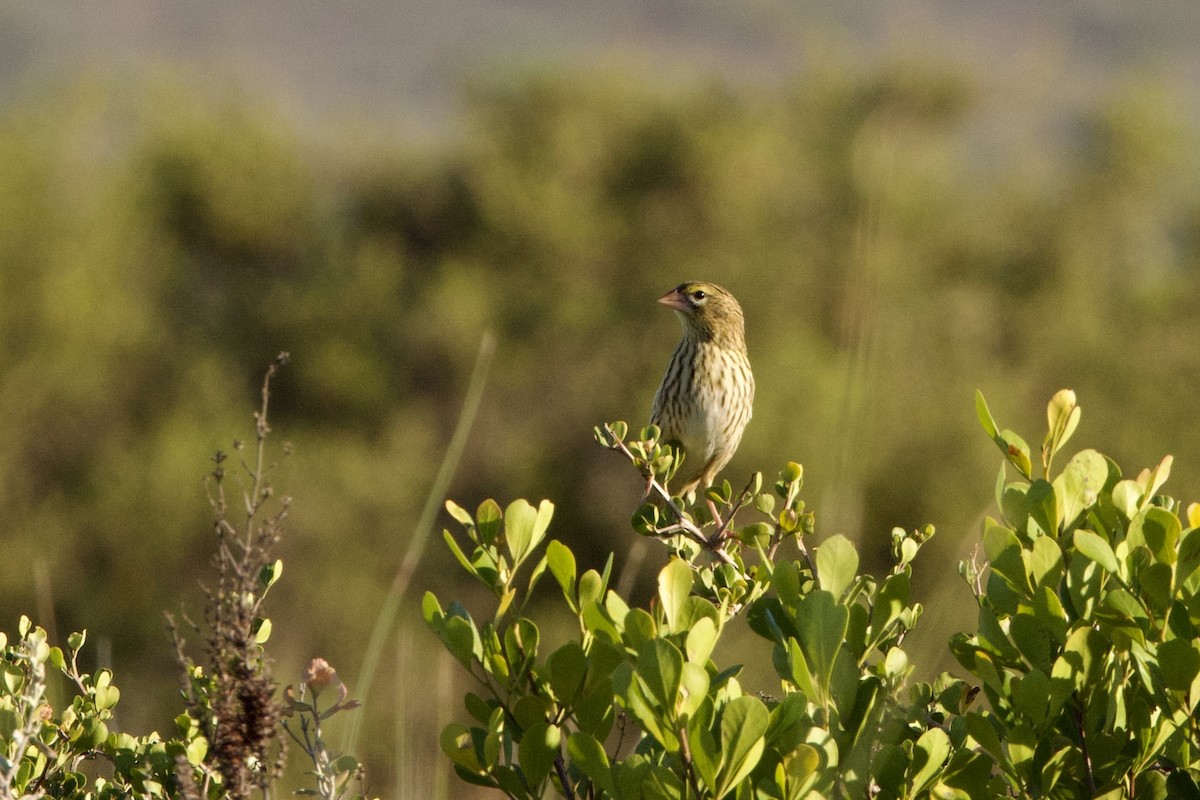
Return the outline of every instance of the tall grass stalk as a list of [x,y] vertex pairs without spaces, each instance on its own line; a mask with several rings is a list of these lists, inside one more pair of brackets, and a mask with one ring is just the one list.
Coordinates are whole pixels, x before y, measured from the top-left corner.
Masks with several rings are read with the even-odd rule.
[[[365,652],[361,673],[356,684],[356,694],[365,701],[369,698],[370,689],[387,639],[394,629],[398,611],[414,572],[423,554],[437,514],[443,503],[451,481],[461,458],[471,426],[476,416],[495,349],[495,335],[489,330],[483,336],[461,410],[452,436],[415,528],[409,540],[409,546],[395,574],[393,582],[378,614]],[[363,714],[355,716],[347,731],[343,752],[355,752]]]

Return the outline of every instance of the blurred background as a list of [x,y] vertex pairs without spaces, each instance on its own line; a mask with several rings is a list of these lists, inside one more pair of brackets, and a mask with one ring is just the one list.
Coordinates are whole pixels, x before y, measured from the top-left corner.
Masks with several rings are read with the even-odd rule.
[[[1200,424],[1194,409],[1200,353],[1200,50],[1200,4],[1154,0],[1139,4],[961,0],[911,2],[631,0],[575,5],[541,0],[359,0],[343,3],[123,0],[101,4],[0,2],[0,628],[12,631],[23,612],[62,636],[83,627],[124,691],[117,721],[129,731],[167,730],[182,705],[162,612],[186,608],[199,617],[213,539],[204,485],[214,451],[251,436],[261,374],[278,350],[293,354],[273,395],[275,436],[294,448],[273,478],[295,500],[271,607],[276,677],[294,683],[311,656],[329,659],[364,704],[360,745],[373,795],[415,798],[464,795],[436,751],[439,725],[466,716],[457,700],[468,685],[421,623],[416,603],[427,588],[486,609],[435,533],[368,697],[354,691],[367,640],[452,433],[482,336],[498,335],[489,383],[449,495],[471,509],[483,498],[550,497],[559,509],[552,531],[595,568],[613,551],[617,575],[629,564],[639,480],[627,463],[592,444],[591,426],[615,418],[642,425],[680,327],[654,298],[686,278],[717,280],[744,305],[758,390],[754,419],[726,475],[733,482],[801,460],[819,535],[851,535],[872,570],[886,569],[889,529],[935,523],[939,534],[915,566],[926,617],[909,653],[924,678],[950,666],[945,637],[973,623],[970,597],[954,568],[975,546],[1001,458],[974,418],[973,391],[982,389],[998,421],[1039,446],[1051,393],[1073,387],[1084,411],[1072,449],[1094,446],[1132,472],[1175,454],[1169,494],[1194,500],[1200,472]],[[635,568],[634,596],[647,597],[662,554],[653,548]],[[772,691],[767,674],[748,673],[747,686]]]

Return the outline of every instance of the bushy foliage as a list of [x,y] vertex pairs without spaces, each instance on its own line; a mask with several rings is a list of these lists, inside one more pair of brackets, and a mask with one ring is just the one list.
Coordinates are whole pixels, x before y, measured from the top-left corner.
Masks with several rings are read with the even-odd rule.
[[[264,613],[265,596],[282,575],[282,561],[273,557],[291,501],[276,497],[270,477],[268,408],[271,382],[289,357],[282,352],[268,369],[261,388],[261,405],[255,413],[255,444],[252,457],[227,471],[227,456],[218,451],[210,481],[217,582],[207,590],[204,624],[189,624],[203,642],[203,655],[194,657],[172,618],[184,709],[174,718],[174,735],[133,735],[116,729],[113,710],[122,696],[108,667],[86,674],[79,665],[87,631],[70,634],[67,652],[51,644],[47,632],[22,615],[13,642],[0,632],[0,798],[53,798],[65,800],[114,800],[131,796],[191,800],[246,800],[253,796],[271,797],[285,764],[284,732],[309,756],[311,784],[296,793],[334,800],[346,797],[363,771],[354,756],[333,752],[322,736],[323,722],[358,705],[325,659],[313,659],[300,684],[288,686],[279,698],[264,648],[273,626]],[[55,672],[66,679],[72,698],[61,705],[49,685]],[[339,695],[333,703],[320,704],[321,693],[336,685]]]
[[[181,76],[92,75],[7,96],[0,117],[0,341],[0,502],[5,520],[0,615],[12,621],[39,602],[63,631],[89,628],[92,643],[110,647],[126,681],[149,686],[121,706],[130,722],[166,728],[174,690],[170,658],[159,653],[159,614],[193,583],[174,579],[207,561],[207,508],[184,489],[237,421],[256,366],[285,346],[297,356],[276,411],[305,457],[287,464],[295,541],[287,563],[309,580],[272,589],[293,621],[276,644],[294,665],[321,651],[350,671],[371,623],[361,614],[330,613],[327,597],[345,598],[345,608],[375,607],[402,557],[485,328],[497,333],[496,364],[452,493],[474,509],[483,497],[551,496],[564,540],[587,567],[622,549],[631,479],[583,434],[597,419],[633,418],[647,410],[677,330],[652,299],[687,277],[720,280],[741,299],[760,392],[734,471],[795,456],[808,466],[807,492],[823,501],[823,523],[856,541],[865,569],[881,574],[891,567],[887,539],[862,533],[939,520],[932,558],[953,558],[989,493],[974,478],[986,465],[959,402],[979,385],[1005,407],[1026,408],[1062,380],[1091,397],[1089,429],[1121,463],[1173,449],[1184,486],[1200,477],[1198,418],[1175,413],[1194,371],[1200,250],[1200,140],[1169,88],[1133,81],[1046,120],[1033,102],[996,103],[1028,94],[916,58],[870,67],[816,65],[763,91],[739,83],[650,83],[621,73],[543,72],[470,83],[450,132],[435,145],[366,142],[357,131],[300,125],[266,97]],[[947,626],[961,603],[930,595],[924,629]],[[389,771],[391,748],[372,738],[374,775]],[[452,581],[448,552],[428,572]],[[419,705],[414,725],[434,724],[430,704]],[[403,716],[370,705],[379,725]],[[1129,408],[1139,409],[1140,425],[1122,423]]]
[[[1178,502],[1159,493],[1171,461],[1126,480],[1115,463],[1090,449],[1076,453],[1056,475],[1051,464],[1080,421],[1074,392],[1062,391],[1048,405],[1049,429],[1040,452],[1043,478],[1034,479],[1031,451],[1019,434],[998,429],[980,394],[979,418],[1018,475],[1010,482],[1002,466],[996,499],[1005,519],[984,525],[985,562],[965,561],[960,569],[975,590],[979,608],[978,630],[953,637],[950,648],[978,685],[945,674],[934,682],[907,685],[913,666],[902,644],[923,611],[911,598],[914,560],[933,529],[892,531],[893,568],[879,578],[861,572],[857,549],[843,536],[828,537],[809,554],[814,522],[799,498],[802,470],[790,463],[764,492],[759,474],[737,494],[728,483],[708,491],[709,506],[684,507],[664,488],[678,457],[652,427],[630,441],[621,422],[596,430],[600,443],[629,457],[659,497],[634,514],[633,528],[661,542],[669,559],[658,575],[658,591],[647,608],[632,607],[609,587],[609,569],[579,573],[571,550],[555,539],[536,557],[548,532],[554,506],[516,501],[503,510],[489,499],[473,514],[449,503],[469,542],[467,550],[447,530],[446,541],[464,569],[493,591],[498,603],[484,617],[426,594],[423,613],[431,628],[478,684],[464,699],[472,723],[450,723],[440,741],[460,777],[517,798],[539,798],[549,789],[569,798],[788,798],[1104,798],[1197,796],[1200,736],[1194,717],[1200,694],[1200,505],[1193,504],[1186,527],[1176,514]],[[577,635],[562,644],[547,644],[524,606],[531,591],[549,575],[577,624]],[[729,662],[716,645],[732,626],[748,626],[764,643]],[[779,683],[773,687],[744,687],[738,677],[745,662],[770,660]]]
[[1051,471],[1052,458],[1080,420],[1074,392],[1058,393],[1048,407],[1049,429],[1042,450],[1042,477],[1035,478],[1028,447],[1015,433],[998,430],[980,396],[980,420],[1019,473],[1013,482],[1000,473],[995,498],[1003,519],[987,519],[982,535],[988,570],[971,563],[962,565],[980,603],[977,633],[957,636],[951,646],[958,660],[980,683],[992,712],[967,714],[966,729],[993,758],[1012,794],[1053,797],[1200,797],[1200,730],[1195,719],[1200,690],[1200,504],[1191,503],[1182,519],[1180,502],[1159,492],[1170,475],[1171,457],[1129,479],[1112,460],[1090,449],[1075,454],[1057,475]]

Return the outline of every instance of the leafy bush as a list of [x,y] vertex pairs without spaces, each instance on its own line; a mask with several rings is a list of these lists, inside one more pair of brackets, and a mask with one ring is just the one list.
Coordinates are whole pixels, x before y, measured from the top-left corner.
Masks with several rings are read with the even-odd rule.
[[[71,633],[66,652],[50,643],[46,631],[22,615],[15,641],[0,632],[0,797],[43,797],[103,800],[129,797],[244,800],[257,793],[267,797],[281,774],[286,752],[280,741],[281,727],[302,749],[311,761],[314,787],[297,792],[332,800],[341,800],[362,772],[355,758],[330,751],[321,734],[322,723],[333,715],[357,707],[333,669],[322,659],[314,659],[299,685],[286,687],[280,702],[264,651],[273,625],[263,614],[264,598],[282,574],[282,562],[270,555],[282,532],[291,499],[276,496],[269,476],[274,465],[268,458],[270,383],[289,356],[282,352],[266,373],[255,418],[255,446],[250,459],[227,473],[227,456],[217,452],[211,483],[217,584],[208,590],[205,624],[190,626],[203,640],[202,656],[193,659],[174,619],[170,620],[182,674],[184,709],[175,719],[175,734],[166,738],[155,732],[142,736],[109,730],[121,695],[108,668],[85,674],[78,665],[87,632]],[[56,709],[48,684],[55,671],[65,677],[74,694],[67,705]],[[331,704],[317,705],[322,690],[336,685],[340,696]],[[102,777],[89,777],[100,763],[107,765]]]
[[[459,777],[516,798],[718,798],[781,800],[828,798],[1198,798],[1200,731],[1200,503],[1186,507],[1160,491],[1170,475],[1171,457],[1131,478],[1094,449],[1077,452],[1056,474],[1053,465],[1082,416],[1073,392],[1063,390],[1047,406],[1048,430],[1036,455],[1021,436],[996,424],[981,394],[975,403],[981,424],[1006,457],[995,488],[1000,517],[983,523],[984,560],[959,565],[979,604],[976,631],[952,637],[949,648],[970,677],[910,683],[914,665],[903,646],[923,610],[911,597],[915,560],[934,529],[892,530],[892,567],[879,577],[860,572],[858,551],[846,537],[833,536],[810,548],[816,521],[801,497],[803,469],[789,462],[769,487],[757,473],[738,491],[726,482],[691,506],[666,490],[680,458],[652,426],[633,439],[622,422],[596,429],[599,444],[624,456],[645,478],[652,498],[633,514],[633,530],[662,544],[667,557],[648,607],[633,607],[609,587],[612,566],[580,573],[573,552],[548,536],[554,505],[484,501],[473,514],[448,502],[467,544],[446,531],[446,542],[462,567],[496,597],[486,618],[426,594],[424,619],[479,685],[463,698],[471,723],[451,722],[439,738]],[[278,364],[267,376],[236,524],[224,503],[222,459],[213,475],[218,574],[203,628],[206,658],[193,662],[176,639],[187,678],[185,708],[171,737],[109,730],[120,694],[108,669],[85,674],[78,665],[86,634],[71,634],[64,652],[25,616],[12,640],[0,633],[0,792],[3,796],[241,798],[272,790],[283,755],[277,744],[281,727],[310,758],[315,787],[300,792],[334,800],[347,796],[361,771],[356,758],[331,751],[321,731],[325,719],[357,706],[329,664],[314,659],[301,684],[276,695],[263,648],[271,627],[259,611],[282,566],[270,554],[289,504],[273,498],[265,459],[269,382]],[[574,621],[572,636],[551,645],[527,610],[529,598],[544,580]],[[778,683],[760,690],[742,684],[742,663],[728,663],[717,646],[736,626],[753,633],[761,648],[739,652],[743,663],[770,663]],[[55,704],[46,686],[57,671],[74,691],[69,703]],[[338,697],[321,705],[321,693],[333,687]]]
[[1195,717],[1200,685],[1200,505],[1192,503],[1181,520],[1179,502],[1158,492],[1169,477],[1171,456],[1129,480],[1111,460],[1093,450],[1079,451],[1053,479],[1052,458],[1077,425],[1080,413],[1072,392],[1062,391],[1048,405],[1049,430],[1042,448],[1042,477],[1035,480],[1028,447],[1017,435],[998,430],[980,395],[977,405],[981,421],[1019,473],[1010,483],[1002,470],[995,495],[1003,519],[985,521],[983,539],[989,569],[985,573],[972,563],[963,565],[979,602],[979,623],[974,636],[957,635],[950,644],[960,663],[980,682],[992,711],[968,713],[964,722],[974,741],[992,756],[1008,789],[1017,796],[1116,797],[1197,797],[1199,731]]
[[[878,578],[860,573],[858,552],[848,539],[833,535],[810,552],[814,521],[801,499],[802,469],[792,462],[765,491],[758,474],[738,493],[727,482],[708,491],[709,506],[684,507],[665,488],[678,458],[651,427],[631,441],[622,422],[596,429],[599,443],[628,457],[656,496],[633,516],[634,529],[663,543],[668,557],[648,608],[633,607],[609,588],[611,565],[578,575],[574,554],[557,539],[544,546],[554,506],[517,500],[504,509],[489,499],[473,515],[451,502],[447,506],[466,536],[466,548],[447,530],[446,541],[462,566],[496,595],[495,607],[478,619],[457,601],[445,606],[430,592],[423,603],[426,621],[479,685],[464,698],[471,723],[453,722],[441,732],[441,746],[461,778],[517,798],[541,798],[550,787],[569,798],[915,798],[1196,796],[1198,730],[1193,713],[1200,694],[1200,505],[1191,506],[1186,531],[1176,501],[1159,494],[1171,459],[1131,480],[1093,449],[1079,452],[1052,478],[1052,462],[1079,423],[1074,393],[1063,390],[1048,406],[1049,429],[1040,452],[1043,477],[1034,480],[1031,451],[1021,436],[998,428],[980,395],[977,405],[981,422],[1018,474],[1011,482],[1003,466],[996,491],[1003,519],[984,524],[985,563],[960,566],[979,602],[978,630],[953,637],[950,648],[979,687],[948,675],[908,686],[913,666],[902,644],[923,610],[911,598],[914,559],[934,529],[892,530],[892,570]],[[716,660],[716,645],[732,626],[747,626],[764,644],[741,658],[770,662],[780,683],[771,695],[740,684],[741,665]],[[543,642],[537,622],[524,614],[530,595],[548,574],[577,623],[576,636],[554,647]]]
[[[199,459],[226,443],[257,365],[285,343],[297,357],[273,411],[305,456],[286,465],[296,542],[287,567],[308,580],[277,584],[275,656],[287,664],[369,637],[366,615],[328,612],[331,595],[353,608],[377,606],[409,539],[399,532],[420,513],[484,330],[497,333],[495,370],[452,491],[473,510],[485,496],[554,498],[556,533],[590,567],[627,543],[628,474],[583,435],[591,424],[649,406],[677,325],[652,299],[687,276],[711,277],[733,288],[745,308],[760,398],[734,468],[774,467],[781,453],[804,461],[808,497],[822,500],[822,525],[852,536],[936,520],[940,531],[923,558],[954,558],[992,487],[977,479],[992,467],[957,399],[982,381],[992,402],[1025,411],[1050,380],[1066,380],[1090,398],[1088,428],[1122,464],[1172,451],[1183,486],[1200,482],[1200,417],[1174,413],[1189,388],[1200,331],[1200,139],[1180,98],[1144,79],[1088,93],[1085,107],[1047,109],[1017,86],[917,58],[860,68],[824,60],[762,89],[739,81],[652,81],[589,69],[501,73],[465,94],[451,134],[420,145],[390,136],[369,146],[356,131],[300,124],[267,95],[181,74],[62,76],[12,95],[0,114],[0,394],[7,424],[0,441],[0,502],[6,523],[0,569],[0,616],[10,629],[36,599],[54,607],[61,630],[90,629],[89,646],[109,640],[125,686],[149,686],[122,701],[122,721],[140,729],[169,727],[176,680],[161,652],[159,610],[200,599],[183,575],[208,558],[208,507],[191,499]],[[970,606],[927,594],[922,641],[972,624],[942,610]],[[378,686],[386,696],[437,668],[421,651]],[[381,734],[362,743],[374,776],[387,786],[395,745]],[[888,536],[855,537],[865,571],[888,572]],[[379,731],[404,716],[372,702],[368,724]],[[441,549],[429,570],[447,581],[463,576]],[[440,717],[434,703],[413,703],[414,730]],[[1129,408],[1142,415],[1136,427],[1120,424]],[[407,757],[426,764],[431,746]],[[635,581],[648,591],[655,569]]]

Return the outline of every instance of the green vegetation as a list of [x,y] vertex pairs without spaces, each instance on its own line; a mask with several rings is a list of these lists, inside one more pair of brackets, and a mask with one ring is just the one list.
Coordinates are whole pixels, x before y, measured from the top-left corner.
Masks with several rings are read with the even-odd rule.
[[[873,69],[817,70],[763,91],[718,84],[657,89],[618,75],[543,75],[467,88],[456,137],[434,148],[372,143],[348,131],[312,135],[256,97],[171,78],[93,77],[8,100],[0,112],[0,505],[3,511],[0,620],[9,630],[24,613],[62,642],[60,632],[88,629],[87,673],[114,668],[126,692],[114,730],[169,730],[179,705],[160,613],[203,602],[196,584],[212,550],[209,511],[197,479],[228,431],[239,430],[259,365],[284,348],[295,362],[281,377],[275,416],[300,455],[279,468],[295,502],[280,555],[299,579],[272,588],[279,683],[296,683],[314,654],[323,654],[356,684],[375,614],[396,574],[450,437],[483,332],[497,336],[491,376],[449,493],[474,509],[484,497],[548,496],[555,504],[555,533],[576,555],[581,575],[614,553],[614,580],[637,570],[627,520],[641,486],[585,434],[599,418],[643,421],[678,330],[652,300],[686,277],[727,284],[745,307],[759,399],[740,452],[724,475],[741,487],[752,466],[799,458],[824,532],[853,540],[865,574],[890,574],[890,529],[937,521],[939,536],[922,547],[931,562],[960,560],[991,497],[977,477],[991,469],[965,406],[978,385],[999,409],[1030,408],[1059,384],[1090,398],[1088,437],[1120,463],[1146,463],[1172,451],[1179,485],[1200,481],[1200,418],[1187,412],[1200,320],[1191,310],[1200,291],[1200,138],[1167,88],[1134,82],[1054,121],[999,117],[988,85],[912,60]],[[381,647],[380,681],[364,699],[362,755],[377,794],[399,795],[401,765],[431,761],[425,731],[444,722],[451,686],[414,694],[408,687],[441,672],[410,596],[400,611],[402,648]],[[941,646],[949,632],[972,625],[962,584],[934,579],[912,587],[927,613],[908,641],[925,681],[954,663]],[[451,554],[438,550],[421,563],[414,580],[442,595],[465,593]],[[654,568],[625,596],[633,604],[655,592]],[[408,786],[410,796],[433,796],[435,777]],[[555,599],[544,585],[532,608]]]
[[[283,352],[268,370],[262,388],[262,405],[255,415],[255,446],[248,460],[237,462],[218,452],[209,483],[216,546],[213,558],[217,580],[207,590],[204,623],[187,626],[204,643],[197,655],[171,619],[184,708],[173,720],[174,735],[163,737],[157,731],[137,736],[114,728],[114,709],[122,697],[109,668],[88,673],[79,665],[87,631],[69,635],[67,652],[51,644],[47,631],[22,615],[12,642],[0,632],[0,798],[111,800],[127,797],[244,800],[253,796],[270,796],[282,774],[287,751],[279,742],[285,732],[309,758],[308,785],[296,792],[329,800],[343,800],[362,771],[355,757],[333,753],[321,734],[325,720],[358,706],[325,659],[313,659],[300,684],[287,686],[279,699],[264,647],[274,626],[263,614],[266,595],[282,576],[282,561],[271,555],[281,536],[291,500],[276,496],[270,476],[277,465],[268,449],[270,383],[288,357]],[[48,678],[57,673],[66,679],[70,701],[59,700]],[[320,704],[321,692],[337,686],[338,699]]]
[[[547,538],[556,508],[550,501],[483,502],[474,515],[450,501],[446,509],[465,531],[467,548],[448,530],[444,537],[457,562],[492,595],[486,618],[425,593],[423,618],[475,683],[463,700],[472,722],[445,725],[438,740],[460,779],[517,798],[816,800],[826,798],[1073,798],[1192,797],[1200,795],[1200,502],[1187,507],[1162,492],[1173,459],[1126,479],[1115,462],[1089,448],[1078,452],[1055,474],[1051,466],[1082,418],[1074,393],[1064,389],[1050,400],[1038,479],[1030,447],[1019,434],[998,427],[981,395],[977,395],[978,420],[1006,457],[995,488],[1001,517],[984,523],[985,562],[963,561],[959,569],[978,601],[977,629],[951,637],[949,648],[970,677],[909,683],[916,667],[904,645],[924,611],[912,597],[915,561],[934,528],[891,531],[892,568],[879,579],[861,572],[857,547],[842,535],[811,547],[816,519],[802,498],[803,469],[791,461],[766,490],[759,472],[738,492],[726,481],[689,508],[665,488],[679,460],[652,425],[634,441],[623,422],[596,428],[597,442],[628,459],[646,481],[652,498],[634,513],[632,527],[666,551],[654,597],[642,607],[609,589],[612,565],[581,571],[570,547]],[[232,476],[242,483],[234,503],[222,457],[211,475],[217,578],[206,605],[203,657],[195,661],[176,631],[185,710],[174,719],[174,736],[138,735],[111,728],[120,693],[108,668],[86,673],[79,665],[87,634],[71,634],[65,653],[24,616],[13,639],[0,632],[0,796],[99,799],[128,797],[241,800],[276,793],[286,759],[281,732],[309,758],[308,783],[297,794],[340,800],[364,783],[360,761],[329,746],[324,723],[359,706],[333,668],[320,657],[277,699],[265,649],[273,628],[262,601],[282,576],[282,561],[272,558],[292,501],[275,495],[267,442],[269,386],[283,355],[264,381],[253,454]],[[543,579],[557,584],[557,597],[576,624],[561,644],[553,639],[552,612],[528,604]],[[730,664],[718,645],[739,627],[758,637]],[[749,686],[742,672],[756,661],[773,669],[775,685]],[[55,701],[47,687],[53,672],[66,678],[70,700]]]
[[[948,675],[908,686],[914,663],[902,645],[924,610],[911,598],[916,556],[934,530],[892,531],[893,567],[881,578],[860,573],[857,548],[843,536],[826,537],[809,556],[812,521],[800,496],[802,470],[792,462],[765,492],[759,475],[738,494],[726,485],[708,491],[718,516],[680,508],[663,487],[675,460],[652,427],[630,442],[621,423],[596,432],[601,443],[628,456],[662,498],[637,512],[634,527],[665,544],[670,559],[658,574],[658,593],[646,607],[632,606],[608,588],[611,565],[579,574],[572,550],[552,539],[538,559],[554,506],[485,501],[474,516],[449,503],[470,544],[469,552],[447,531],[447,541],[463,568],[494,592],[496,607],[477,617],[459,602],[444,607],[431,592],[425,596],[424,618],[475,681],[464,701],[471,723],[453,722],[442,731],[440,744],[461,778],[517,798],[543,798],[549,789],[566,798],[816,800],[834,798],[1066,798],[1197,797],[1200,774],[1200,503],[1181,521],[1178,502],[1159,492],[1169,474],[1170,458],[1130,479],[1096,450],[1081,450],[1055,475],[1050,464],[1080,422],[1074,392],[1062,391],[1050,402],[1040,477],[1034,480],[1030,449],[1015,432],[999,430],[979,395],[980,420],[1019,475],[1011,482],[1002,468],[996,496],[1004,517],[984,524],[985,563],[963,562],[962,571],[977,597],[978,629],[953,637],[950,649],[977,685]],[[524,605],[539,580],[552,577],[578,626],[564,644],[548,644]],[[759,636],[757,649],[742,647],[734,664],[716,654],[718,639],[743,626]],[[738,679],[746,663],[770,662],[776,686],[744,686]]]

